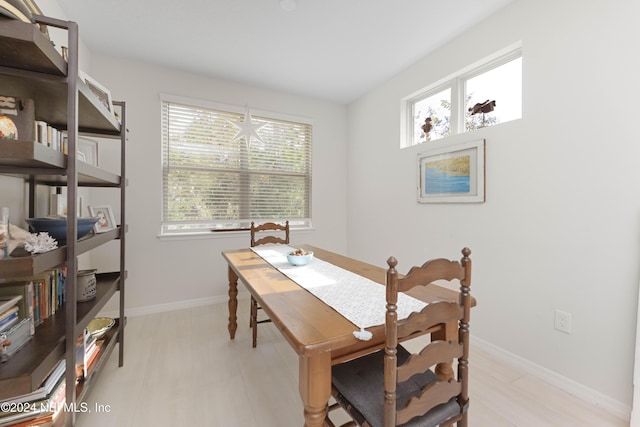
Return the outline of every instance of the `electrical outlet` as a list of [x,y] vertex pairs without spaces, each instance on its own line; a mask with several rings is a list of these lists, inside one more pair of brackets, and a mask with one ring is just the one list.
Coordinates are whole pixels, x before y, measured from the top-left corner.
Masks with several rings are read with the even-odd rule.
[[571,332],[571,314],[560,310],[555,310],[555,329],[570,334]]

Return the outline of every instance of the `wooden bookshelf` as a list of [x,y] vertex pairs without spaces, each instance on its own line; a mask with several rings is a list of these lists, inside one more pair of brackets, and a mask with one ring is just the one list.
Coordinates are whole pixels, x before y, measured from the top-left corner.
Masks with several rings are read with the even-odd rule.
[[[38,388],[65,353],[65,319],[66,305],[63,304],[52,316],[46,319],[36,329],[36,333],[26,345],[0,366],[0,401],[14,396],[30,393]],[[119,273],[105,273],[97,275],[97,293],[96,298],[85,302],[77,303],[78,337],[82,331],[119,289]]]
[[[113,230],[70,241],[67,245],[43,254],[14,253],[7,259],[0,259],[0,287],[15,281],[25,281],[47,270],[63,266],[67,266],[66,301],[56,312],[37,327],[30,341],[7,361],[0,364],[0,401],[36,390],[60,360],[65,359],[67,385],[75,383],[75,341],[87,325],[114,296],[119,296],[119,312],[117,324],[106,334],[105,344],[90,376],[78,389],[66,387],[66,405],[73,405],[86,395],[115,346],[119,343],[119,366],[124,361],[123,338],[125,324],[124,309],[125,281],[125,197],[126,103],[113,101],[114,107],[120,114],[120,121],[107,109],[79,76],[78,63],[78,27],[76,23],[37,15],[36,22],[67,31],[69,51],[68,62],[36,25],[0,17],[0,94],[25,99],[33,99],[35,106],[35,120],[46,122],[59,131],[67,131],[69,154],[65,154],[44,145],[30,141],[0,139],[0,175],[23,179],[28,189],[29,212],[36,211],[36,185],[66,186],[68,199],[74,206],[79,187],[108,187],[120,191],[120,226]],[[120,268],[118,272],[97,274],[97,296],[90,301],[78,302],[76,295],[78,256],[114,240],[119,240]],[[119,141],[121,153],[120,173],[112,173],[76,159],[79,134],[97,136]],[[75,423],[75,415],[72,411],[54,422],[71,426]],[[68,217],[73,223],[78,215],[72,208]]]

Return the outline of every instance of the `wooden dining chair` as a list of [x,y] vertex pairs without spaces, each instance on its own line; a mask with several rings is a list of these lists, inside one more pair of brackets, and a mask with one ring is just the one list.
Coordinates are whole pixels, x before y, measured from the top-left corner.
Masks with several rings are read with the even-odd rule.
[[[441,258],[429,261],[420,267],[414,267],[401,279],[396,270],[397,260],[391,256],[387,262],[387,298],[385,328],[385,349],[332,367],[332,394],[337,403],[331,406],[329,412],[340,407],[346,410],[354,421],[342,426],[390,427],[394,426],[415,427],[450,426],[457,422],[458,427],[467,427],[469,360],[469,334],[471,267],[470,250],[464,247],[461,262]],[[422,311],[412,313],[407,319],[397,320],[397,310],[398,292],[405,292],[417,286],[429,286],[432,282],[443,279],[451,281],[455,279],[460,282],[459,302],[441,301],[430,303]],[[425,333],[435,326],[451,322],[458,325],[458,340],[442,341],[430,341],[418,354],[412,354],[398,342]],[[449,379],[440,379],[431,368],[440,363],[448,363],[457,359],[457,375]],[[327,425],[335,426],[327,416]]]
[[[251,237],[250,246],[253,247],[265,244],[289,244],[289,221],[285,221],[285,225],[278,224],[273,222],[267,222],[256,226],[254,222],[251,223],[250,233]],[[255,348],[257,344],[257,330],[258,324],[272,322],[269,318],[258,320],[258,310],[262,309],[255,299],[252,294],[251,299],[250,320],[249,322],[252,329],[252,347]]]

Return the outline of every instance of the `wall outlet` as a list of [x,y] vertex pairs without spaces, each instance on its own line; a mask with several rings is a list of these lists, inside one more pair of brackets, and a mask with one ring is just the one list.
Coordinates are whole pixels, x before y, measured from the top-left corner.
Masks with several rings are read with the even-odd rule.
[[555,329],[570,334],[572,329],[571,322],[572,318],[571,314],[560,310],[555,310]]

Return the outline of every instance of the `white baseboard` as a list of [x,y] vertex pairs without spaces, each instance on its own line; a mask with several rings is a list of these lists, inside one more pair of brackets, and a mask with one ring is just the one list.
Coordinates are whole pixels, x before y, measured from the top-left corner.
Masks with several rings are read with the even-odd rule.
[[[229,300],[227,295],[219,295],[219,296],[197,299],[178,301],[179,302],[139,307],[125,309],[125,315],[129,317],[133,317],[172,311],[176,310],[220,303],[225,303]],[[100,316],[117,318],[119,314],[117,310],[101,312]],[[249,292],[239,292],[237,298],[240,300],[249,298]]]
[[588,403],[599,407],[614,415],[627,421],[630,420],[631,407],[623,403],[575,381],[508,351],[489,342],[476,337],[472,335],[471,340],[472,345],[496,358],[497,359],[529,374],[568,393],[579,398]]

